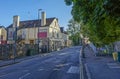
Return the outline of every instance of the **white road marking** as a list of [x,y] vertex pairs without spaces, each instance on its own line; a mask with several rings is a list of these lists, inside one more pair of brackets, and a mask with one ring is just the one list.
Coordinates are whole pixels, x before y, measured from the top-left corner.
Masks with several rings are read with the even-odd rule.
[[0,77],[3,77],[9,74],[3,74],[5,75],[1,75]]
[[61,67],[70,65],[72,63],[67,63],[65,64],[59,64],[54,67]]
[[119,66],[117,63],[107,63],[108,67],[111,68],[120,68],[120,64]]
[[52,70],[59,71],[61,69],[55,68]]
[[67,72],[67,73],[78,74],[79,72],[79,67],[75,66],[71,66]]
[[63,64],[59,64],[54,67],[63,67],[65,65]]
[[31,74],[29,73],[28,73],[24,75],[19,78],[20,79],[22,79],[27,76]]
[[58,55],[66,55],[68,53],[61,53]]
[[45,69],[43,69],[38,69],[38,71],[41,71]]
[[[12,73],[5,73],[1,75],[0,76],[1,77],[7,76],[7,75],[11,74],[15,73],[14,72]],[[30,70],[23,70],[23,72],[28,72]]]

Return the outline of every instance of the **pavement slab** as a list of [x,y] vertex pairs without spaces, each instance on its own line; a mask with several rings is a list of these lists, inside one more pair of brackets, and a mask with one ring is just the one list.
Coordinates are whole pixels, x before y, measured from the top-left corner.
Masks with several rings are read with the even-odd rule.
[[120,79],[120,63],[113,60],[113,58],[109,56],[94,56],[94,54],[89,48],[85,48],[85,54],[86,56],[85,61],[84,61],[88,69],[87,70],[91,78],[88,79]]

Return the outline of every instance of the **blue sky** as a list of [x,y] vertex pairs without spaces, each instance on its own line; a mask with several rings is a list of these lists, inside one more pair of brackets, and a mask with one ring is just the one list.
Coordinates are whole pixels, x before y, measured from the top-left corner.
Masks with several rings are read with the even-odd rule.
[[71,6],[66,6],[64,0],[0,0],[0,25],[3,25],[7,27],[7,26],[11,24],[13,20],[13,16],[15,15],[19,15],[20,16],[20,20],[22,21],[25,20],[29,20],[38,19],[38,9],[44,9],[42,10],[46,12],[46,17],[48,18],[53,17],[57,17],[59,19],[59,23],[61,27],[64,26],[62,27],[67,27],[68,21],[72,18],[71,13]]

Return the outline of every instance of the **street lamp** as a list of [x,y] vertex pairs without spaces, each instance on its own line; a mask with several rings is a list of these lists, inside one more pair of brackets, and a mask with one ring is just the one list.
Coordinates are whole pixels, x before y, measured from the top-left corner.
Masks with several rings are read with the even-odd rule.
[[40,20],[40,11],[42,11],[42,9],[38,9],[38,20]]
[[15,59],[17,50],[16,46],[17,40],[17,27],[14,27],[14,32],[13,36],[14,42],[14,62],[15,64]]
[[38,54],[40,52],[39,47],[40,40],[39,35],[39,28],[40,16],[40,11],[43,9],[38,9]]

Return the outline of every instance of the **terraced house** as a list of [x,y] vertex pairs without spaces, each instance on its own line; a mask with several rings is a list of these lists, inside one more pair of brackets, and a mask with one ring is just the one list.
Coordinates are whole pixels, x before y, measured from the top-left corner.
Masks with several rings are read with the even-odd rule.
[[[15,39],[18,39],[16,40],[17,44],[21,44],[36,45],[38,46],[38,50],[41,52],[48,52],[57,50],[61,48],[62,48],[63,39],[61,34],[60,27],[58,21],[58,19],[54,17],[50,18],[46,18],[46,16],[45,12],[42,12],[41,15],[41,19],[34,20],[20,21],[19,22],[20,17],[18,16],[14,16],[13,19],[13,24],[12,24],[9,26],[8,26],[7,30],[8,28],[8,42],[9,44],[13,44]],[[18,36],[15,36],[15,32],[16,34]],[[17,31],[17,32],[14,31],[18,30]]]
[[4,26],[0,26],[0,44],[6,44],[7,42],[7,32]]
[[0,26],[0,59],[3,59],[3,55],[7,52],[6,51],[5,47],[7,43],[7,32],[4,26]]

